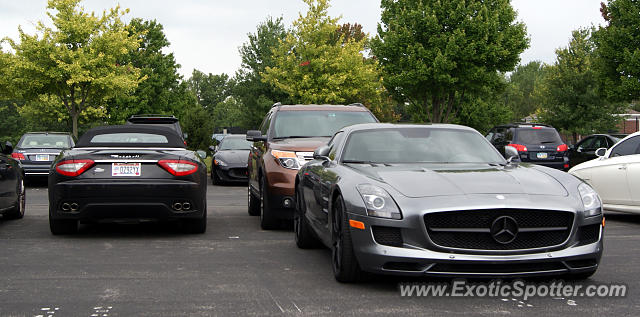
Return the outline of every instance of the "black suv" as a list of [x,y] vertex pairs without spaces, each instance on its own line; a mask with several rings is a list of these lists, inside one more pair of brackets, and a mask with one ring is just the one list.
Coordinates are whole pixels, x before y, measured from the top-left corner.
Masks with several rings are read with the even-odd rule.
[[168,127],[174,130],[182,137],[183,141],[187,138],[187,134],[183,133],[178,119],[172,115],[146,114],[141,114],[139,115],[133,115],[127,120],[126,124],[143,124],[155,126],[161,126]]
[[515,123],[493,127],[485,137],[505,156],[505,147],[509,146],[514,148],[518,151],[520,160],[524,162],[537,164],[562,170],[569,170],[568,146],[564,143],[556,130],[552,127],[547,125],[534,123]]

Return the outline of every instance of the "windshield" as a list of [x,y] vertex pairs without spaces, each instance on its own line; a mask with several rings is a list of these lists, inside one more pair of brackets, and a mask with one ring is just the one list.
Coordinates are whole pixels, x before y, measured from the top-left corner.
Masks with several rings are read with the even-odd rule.
[[372,123],[376,122],[375,118],[368,112],[326,111],[279,111],[275,119],[273,134],[273,138],[308,137],[330,137],[343,127],[361,123]]
[[222,140],[220,145],[219,150],[249,150],[251,149],[251,145],[252,143],[248,141],[244,138],[231,138],[227,137]]
[[25,135],[18,145],[18,148],[58,148],[62,149],[65,148],[70,148],[70,140],[68,135],[44,134],[35,134],[33,135]]
[[538,129],[530,128],[525,129],[518,129],[517,134],[517,143],[528,144],[545,144],[550,143],[559,144],[563,143],[563,142],[555,129],[548,129],[542,128]]
[[127,143],[138,144],[142,143],[147,144],[167,144],[168,140],[166,136],[162,135],[146,133],[113,133],[109,134],[102,134],[96,135],[91,139],[90,143]]
[[504,163],[503,157],[480,135],[471,131],[452,129],[428,128],[395,128],[391,129],[369,130],[358,131],[351,134],[345,147],[342,161],[346,163],[476,163]]

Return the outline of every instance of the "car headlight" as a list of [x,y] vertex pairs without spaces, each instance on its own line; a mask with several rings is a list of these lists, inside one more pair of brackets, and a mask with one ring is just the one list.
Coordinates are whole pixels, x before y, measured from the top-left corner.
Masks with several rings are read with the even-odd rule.
[[227,163],[217,158],[214,159],[214,164],[216,165],[223,166],[227,166]]
[[289,169],[300,169],[301,166],[298,160],[298,158],[295,152],[287,151],[272,150],[271,153],[278,161],[282,167]]
[[402,219],[402,215],[398,207],[395,202],[385,189],[369,184],[361,184],[357,185],[357,189],[364,201],[367,210],[367,214],[370,216],[393,219]]
[[602,210],[602,204],[599,196],[595,190],[592,187],[585,183],[581,183],[578,187],[578,190],[584,207],[585,217],[597,216],[597,215],[601,214]]

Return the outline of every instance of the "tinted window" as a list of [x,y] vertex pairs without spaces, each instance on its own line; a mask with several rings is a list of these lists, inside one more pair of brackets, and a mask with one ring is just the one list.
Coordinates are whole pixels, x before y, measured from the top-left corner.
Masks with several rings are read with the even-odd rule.
[[47,134],[49,135],[41,134],[34,134],[30,135],[25,135],[22,139],[18,145],[19,148],[71,148],[69,136],[65,135]]
[[270,113],[268,113],[263,122],[260,129],[262,134],[262,135],[266,135],[268,133],[269,125],[270,127],[271,118],[273,114],[271,111]]
[[167,144],[168,140],[166,136],[162,135],[143,133],[113,133],[109,134],[100,134],[96,135],[91,139],[90,143],[129,143],[136,144],[134,143],[155,144]]
[[342,128],[355,124],[376,122],[375,118],[368,112],[325,111],[279,111],[275,119],[273,134],[272,138],[305,137],[329,137],[333,135]]
[[589,137],[579,142],[578,148],[583,149],[590,149],[594,143],[595,139],[594,137]]
[[358,131],[351,134],[344,149],[342,160],[346,162],[406,163],[503,163],[504,159],[482,136],[474,132],[454,129],[403,128]]
[[329,157],[331,160],[335,160],[335,157],[337,153],[337,149],[342,141],[344,137],[344,132],[339,132],[329,141],[328,145],[331,149],[329,153]]
[[611,153],[611,157],[619,156],[623,156],[635,154],[640,154],[639,150],[640,142],[640,136],[636,136],[628,139],[614,147]]
[[243,138],[235,138],[225,137],[221,142],[219,150],[247,150],[251,149],[251,147],[252,143]]
[[554,143],[558,144],[563,142],[555,129],[543,128],[538,129],[532,128],[523,128],[517,130],[517,143],[528,144],[541,144]]

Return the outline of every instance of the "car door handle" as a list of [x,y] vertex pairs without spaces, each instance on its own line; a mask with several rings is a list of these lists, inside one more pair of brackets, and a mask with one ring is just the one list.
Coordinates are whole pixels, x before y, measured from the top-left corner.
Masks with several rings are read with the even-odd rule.
[[626,170],[627,168],[624,164],[623,166],[619,166],[618,169],[621,170]]

